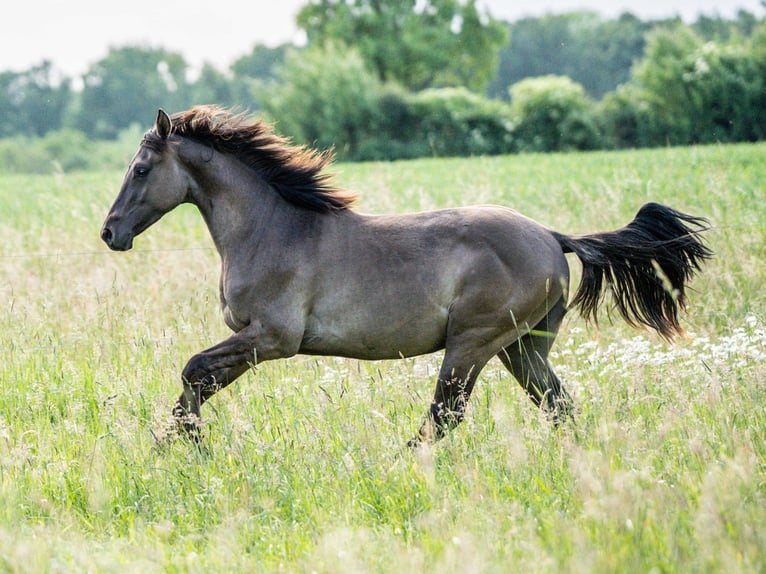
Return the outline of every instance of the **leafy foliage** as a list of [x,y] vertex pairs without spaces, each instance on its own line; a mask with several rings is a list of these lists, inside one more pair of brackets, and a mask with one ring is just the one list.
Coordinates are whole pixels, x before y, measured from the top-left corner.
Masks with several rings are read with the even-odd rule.
[[509,24],[510,42],[500,53],[500,60],[497,74],[488,89],[489,95],[499,98],[508,98],[508,87],[526,78],[551,75],[567,76],[584,87],[591,96],[598,98],[629,79],[631,66],[641,58],[645,42],[644,37],[652,25],[626,13],[615,20],[604,21],[593,12],[574,12],[560,15],[549,15],[539,18],[525,18]]
[[505,27],[487,15],[480,14],[474,0],[463,2],[456,0],[396,0],[384,2],[369,0],[317,0],[306,5],[299,13],[297,19],[298,25],[306,31],[310,44],[323,44],[329,42],[341,42],[357,50],[382,82],[397,82],[409,89],[415,91],[431,87],[462,86],[479,91],[485,87],[494,74],[497,60],[497,51],[506,41]]
[[279,130],[299,141],[318,147],[327,149],[335,146],[342,157],[355,158],[363,135],[374,115],[379,85],[377,78],[367,69],[364,62],[357,52],[332,44],[288,54],[285,65],[279,73],[280,82],[268,85],[258,92],[267,111],[278,120]]
[[727,43],[706,42],[690,28],[683,26],[654,32],[649,36],[645,58],[636,68],[631,83],[604,100],[605,117],[611,128],[613,140],[617,146],[634,146],[744,141],[757,141],[766,137],[766,67],[766,25],[762,25],[748,44],[737,40]]
[[63,126],[63,118],[72,98],[71,82],[67,79],[61,78],[50,62],[46,61],[22,73],[6,72],[0,73],[0,137],[20,134],[42,136],[48,131],[59,129]]
[[584,150],[600,148],[601,140],[595,116],[595,105],[585,94],[583,87],[566,77],[556,76],[525,79],[511,87],[512,109],[517,124],[514,132],[519,142],[520,150],[527,151],[546,152],[558,150]]
[[186,64],[181,56],[161,49],[146,49],[135,47],[126,47],[111,50],[107,56],[92,66],[85,75],[79,111],[75,114],[74,126],[93,137],[114,138],[120,129],[126,128],[135,122],[144,125],[147,118],[153,117],[159,107],[174,109],[185,105],[186,77]]
[[123,169],[135,151],[136,142],[140,139],[142,129],[136,128],[123,131],[115,141],[95,141],[87,137],[83,132],[69,128],[49,132],[41,137],[30,137],[19,135],[13,137],[0,139],[0,173],[9,174],[43,174],[112,169],[118,170]]
[[[480,12],[475,1],[451,0],[316,0],[305,5],[297,20],[307,33],[309,46],[256,46],[224,72],[208,64],[193,71],[179,54],[138,46],[115,47],[84,74],[80,91],[47,61],[25,72],[1,72],[0,83],[0,169],[7,171],[83,168],[73,150],[35,139],[50,133],[75,128],[94,140],[116,140],[126,129],[139,132],[150,124],[160,106],[172,112],[207,102],[271,115],[283,132],[303,144],[335,148],[341,158],[359,160],[604,148],[624,148],[714,142],[758,141],[766,138],[766,22],[743,10],[732,20],[704,16],[690,26],[674,20],[644,22],[629,14],[606,22],[588,11],[529,18],[505,25]],[[54,137],[73,141],[77,150],[86,148],[67,131]],[[16,146],[36,146],[26,157]]]
[[[463,88],[446,88],[438,90],[432,89],[413,94],[389,91],[380,108],[377,140],[384,154],[397,158],[410,158],[428,156],[446,157],[453,156],[492,155],[510,152],[513,138],[510,110],[502,103],[483,98]],[[386,150],[386,144],[392,147]]]
[[508,152],[511,148],[512,126],[509,107],[501,102],[488,100],[463,88],[435,89],[412,93],[394,85],[383,86],[358,54],[334,44],[289,54],[278,83],[266,86],[258,93],[270,115],[277,119],[278,129],[298,141],[322,148],[334,147],[340,159],[355,160],[401,159],[428,156],[491,155]]

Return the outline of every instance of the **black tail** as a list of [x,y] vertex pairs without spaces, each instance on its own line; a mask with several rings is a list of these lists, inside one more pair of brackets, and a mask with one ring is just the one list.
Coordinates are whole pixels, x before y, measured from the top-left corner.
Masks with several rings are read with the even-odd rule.
[[632,222],[620,230],[577,237],[553,233],[566,253],[575,253],[583,264],[582,279],[571,305],[578,307],[583,316],[597,324],[597,309],[603,298],[604,280],[608,285],[620,314],[633,327],[644,325],[654,329],[667,340],[684,333],[678,321],[678,310],[685,308],[685,284],[700,268],[703,261],[712,257],[713,253],[701,240],[700,234],[709,228],[707,220],[684,214],[657,203],[648,203],[640,209]]

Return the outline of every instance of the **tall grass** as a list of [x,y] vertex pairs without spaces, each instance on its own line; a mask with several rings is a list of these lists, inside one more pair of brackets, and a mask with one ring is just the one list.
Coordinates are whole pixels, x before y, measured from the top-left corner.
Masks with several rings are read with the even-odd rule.
[[7,176],[0,179],[0,540],[0,572],[400,572],[762,572],[766,570],[766,268],[764,258],[766,227],[766,146],[753,145],[628,152],[338,165],[340,182],[362,192],[362,211],[404,211],[482,202],[507,204],[558,230],[579,233],[617,228],[627,222],[643,202],[653,200],[712,219],[709,241],[717,256],[694,282],[685,323],[690,336],[673,347],[615,321],[597,333],[572,314],[564,324],[552,361],[578,404],[576,425],[553,429],[499,364],[490,363],[479,380],[464,424],[437,445],[411,453],[403,445],[418,426],[431,396],[439,355],[387,363],[304,357],[263,364],[205,406],[206,442],[200,450],[183,441],[156,444],[180,388],[180,371],[189,356],[227,336],[217,305],[218,260],[200,217],[190,208],[178,209],[136,240],[135,251],[115,255],[100,244],[97,231],[123,176],[117,172],[46,176]]

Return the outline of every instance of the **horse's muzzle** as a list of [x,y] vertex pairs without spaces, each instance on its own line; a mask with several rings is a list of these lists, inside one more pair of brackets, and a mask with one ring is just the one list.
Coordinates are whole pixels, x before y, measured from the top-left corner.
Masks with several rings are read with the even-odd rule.
[[108,219],[101,231],[101,238],[109,248],[115,251],[126,251],[132,248],[132,234],[122,234],[122,236],[113,229],[113,226]]

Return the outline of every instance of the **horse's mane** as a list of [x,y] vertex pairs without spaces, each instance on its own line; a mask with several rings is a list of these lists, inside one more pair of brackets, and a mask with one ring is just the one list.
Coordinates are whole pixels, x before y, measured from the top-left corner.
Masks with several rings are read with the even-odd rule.
[[[274,133],[272,126],[260,120],[249,120],[247,114],[234,112],[217,106],[196,106],[189,110],[175,114],[171,117],[172,133],[208,145],[221,152],[232,155],[253,169],[286,200],[301,207],[321,212],[332,212],[345,210],[351,207],[357,198],[356,194],[340,189],[331,183],[332,176],[323,171],[333,160],[333,153],[294,145],[286,138]],[[159,135],[153,129],[144,139],[148,145],[162,145]]]

